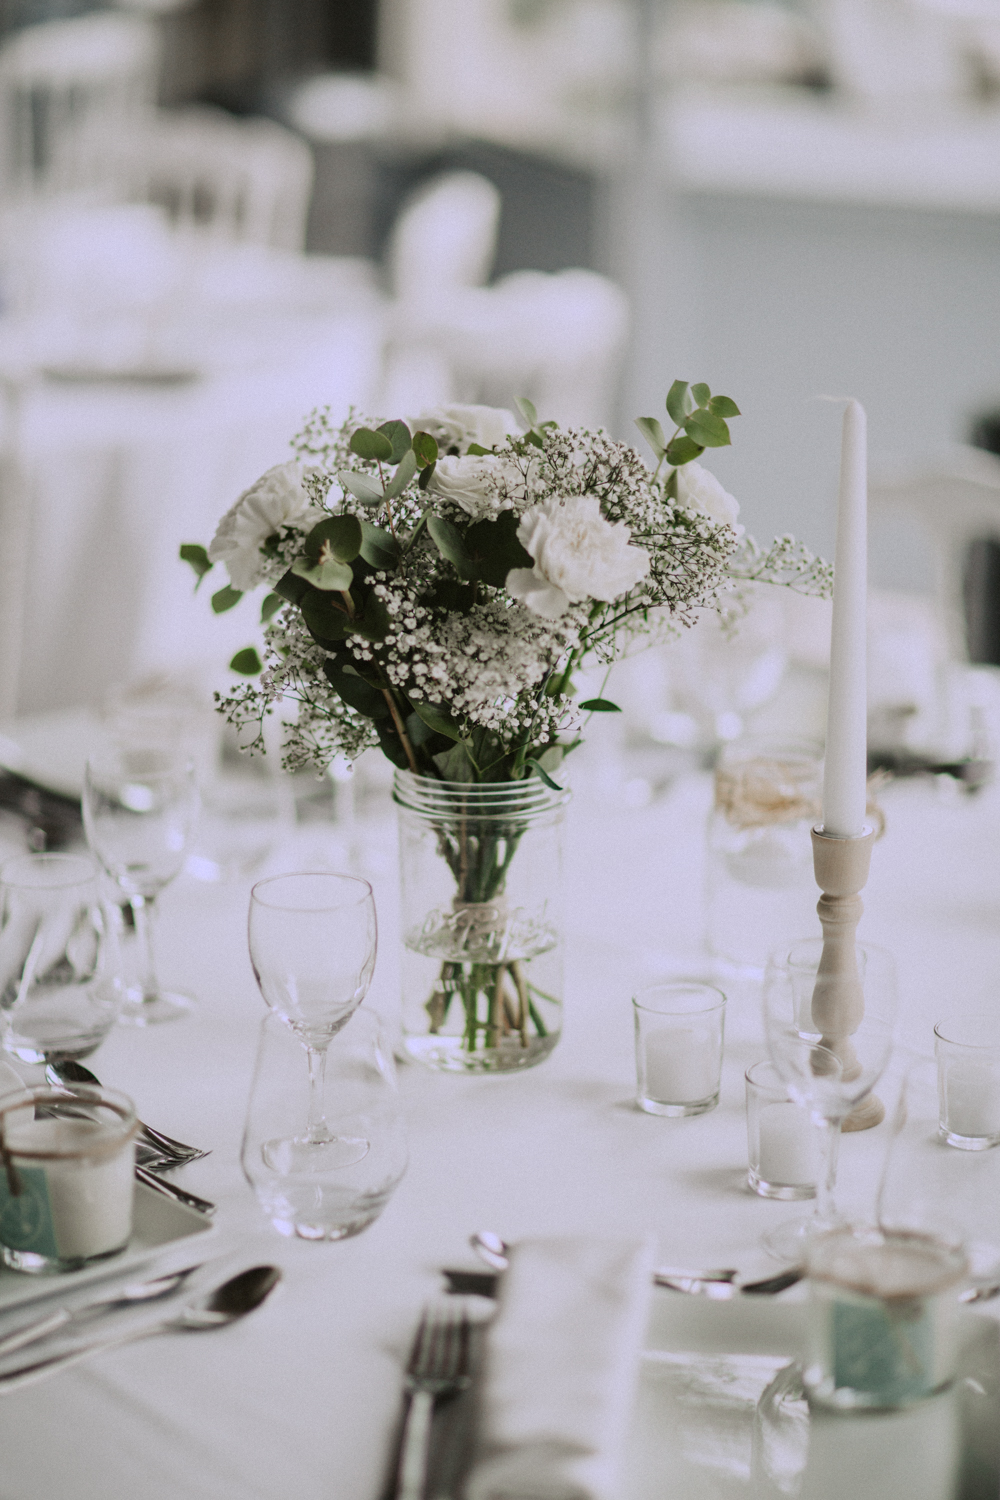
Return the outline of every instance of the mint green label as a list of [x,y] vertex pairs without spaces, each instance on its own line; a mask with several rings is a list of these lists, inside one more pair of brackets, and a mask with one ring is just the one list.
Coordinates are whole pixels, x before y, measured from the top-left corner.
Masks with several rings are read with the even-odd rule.
[[33,1253],[52,1259],[59,1259],[45,1168],[28,1168],[16,1166],[16,1174],[22,1191],[17,1195],[12,1194],[6,1172],[0,1170],[0,1242],[14,1250]]

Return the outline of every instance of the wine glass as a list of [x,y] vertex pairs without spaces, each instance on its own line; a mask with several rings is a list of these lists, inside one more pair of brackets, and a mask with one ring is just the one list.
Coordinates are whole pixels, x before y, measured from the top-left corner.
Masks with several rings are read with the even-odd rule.
[[892,954],[869,944],[856,944],[857,965],[864,997],[864,1012],[851,1031],[834,1036],[825,1033],[813,1016],[813,998],[824,939],[815,937],[790,944],[770,957],[764,979],[764,1025],[769,1056],[793,1100],[807,1110],[820,1138],[822,1164],[816,1186],[816,1207],[813,1214],[786,1222],[763,1238],[766,1248],[780,1260],[800,1261],[807,1237],[840,1223],[835,1201],[838,1140],[843,1123],[870,1093],[886,1067],[891,1052],[896,1008],[896,974]]
[[144,1025],[171,1020],[187,1013],[193,1004],[189,996],[165,992],[157,979],[152,948],[151,926],[156,896],[181,871],[199,807],[193,762],[184,753],[171,749],[124,745],[93,757],[87,762],[82,803],[87,840],[106,871],[127,897],[138,946],[140,990],[130,989],[119,1019],[131,1024]]
[[307,1051],[309,1068],[309,1106],[305,1132],[285,1142],[288,1159],[295,1170],[321,1172],[360,1161],[370,1149],[366,1137],[332,1134],[324,1114],[326,1056],[331,1042],[363,1001],[374,970],[377,941],[376,913],[371,885],[362,879],[333,872],[281,874],[257,883],[251,893],[248,929],[249,951],[256,979],[266,1004],[294,1031]]

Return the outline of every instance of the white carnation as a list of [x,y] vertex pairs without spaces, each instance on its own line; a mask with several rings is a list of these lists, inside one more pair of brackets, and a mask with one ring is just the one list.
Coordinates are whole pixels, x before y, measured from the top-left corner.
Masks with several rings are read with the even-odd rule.
[[505,474],[506,470],[500,459],[490,456],[445,457],[438,460],[427,489],[460,506],[473,520],[494,519],[503,507],[498,492],[498,482]]
[[434,437],[444,454],[454,447],[464,456],[472,443],[490,449],[500,446],[508,435],[521,431],[514,416],[509,410],[473,404],[452,404],[433,408],[406,422],[412,432],[425,431]]
[[518,538],[534,560],[534,568],[510,570],[506,582],[507,591],[534,613],[548,620],[563,615],[571,603],[589,599],[610,602],[629,590],[650,572],[650,556],[645,549],[630,545],[631,529],[623,522],[611,523],[603,517],[597,496],[581,495],[563,501],[554,497],[526,511],[518,529]]
[[247,593],[267,576],[267,560],[260,551],[262,543],[283,526],[296,525],[307,531],[323,517],[313,508],[301,482],[301,471],[297,463],[290,461],[272,468],[243,493],[223,518],[208,550],[209,560],[225,562],[233,588]]
[[691,462],[676,469],[677,496],[678,504],[684,509],[705,515],[715,522],[729,526],[739,535],[743,533],[744,528],[738,524],[739,504],[722,486],[715,476],[696,462]]

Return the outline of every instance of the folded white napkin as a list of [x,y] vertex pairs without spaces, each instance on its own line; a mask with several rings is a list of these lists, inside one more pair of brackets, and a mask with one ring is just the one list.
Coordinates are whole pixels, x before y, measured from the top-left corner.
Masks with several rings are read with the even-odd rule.
[[628,1427],[651,1288],[652,1244],[643,1240],[550,1239],[523,1241],[511,1251],[510,1266],[502,1280],[499,1311],[488,1332],[480,1455],[466,1484],[466,1500],[612,1500],[616,1496],[621,1453]]

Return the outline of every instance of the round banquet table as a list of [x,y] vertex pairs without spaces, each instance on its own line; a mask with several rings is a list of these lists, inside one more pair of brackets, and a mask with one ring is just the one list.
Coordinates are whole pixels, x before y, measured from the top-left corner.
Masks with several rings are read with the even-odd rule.
[[[754,983],[731,983],[721,1100],[714,1113],[681,1121],[649,1117],[635,1109],[630,996],[637,984],[658,974],[706,972],[699,946],[702,847],[710,790],[706,777],[678,781],[665,799],[643,809],[610,808],[582,787],[570,809],[566,866],[568,935],[565,1032],[549,1061],[516,1077],[467,1078],[436,1075],[411,1064],[399,1070],[412,1147],[409,1171],[379,1220],[352,1241],[316,1244],[281,1238],[263,1219],[239,1167],[240,1138],[262,1008],[246,954],[245,917],[250,882],[205,886],[183,876],[163,897],[160,950],[164,980],[198,994],[196,1016],[147,1031],[117,1028],[92,1061],[102,1080],[128,1090],[144,1118],[178,1138],[211,1147],[211,1155],[173,1175],[179,1183],[219,1203],[215,1227],[197,1249],[280,1264],[284,1280],[264,1306],[238,1326],[196,1338],[173,1335],[112,1352],[0,1399],[0,1497],[4,1500],[202,1500],[376,1500],[384,1492],[400,1408],[401,1369],[422,1303],[441,1287],[440,1266],[470,1265],[468,1233],[489,1226],[511,1239],[533,1234],[656,1234],[660,1261],[695,1267],[731,1265],[762,1276],[772,1269],[757,1241],[796,1206],[765,1202],[747,1190],[743,1071],[764,1052]],[[954,1000],[987,992],[1000,962],[1000,878],[995,856],[1000,820],[1000,787],[974,798],[943,798],[932,784],[901,783],[885,792],[888,832],[875,851],[862,931],[895,951],[901,974],[901,1038],[928,1053],[933,1020]],[[374,883],[380,918],[380,955],[368,1004],[391,1020],[397,1006],[397,924],[392,821],[387,815],[363,826],[355,863]],[[869,1213],[887,1139],[885,1126],[842,1139],[839,1195],[842,1207]],[[981,1154],[984,1212],[1000,1241],[1000,1150]],[[750,1485],[735,1461],[697,1496],[751,1495]],[[922,1496],[890,1456],[871,1494]],[[291,846],[269,860],[270,868],[290,868],[297,853]],[[671,1307],[694,1300],[658,1290]],[[832,1477],[824,1494],[847,1496]],[[660,1495],[674,1495],[665,1473]]]

